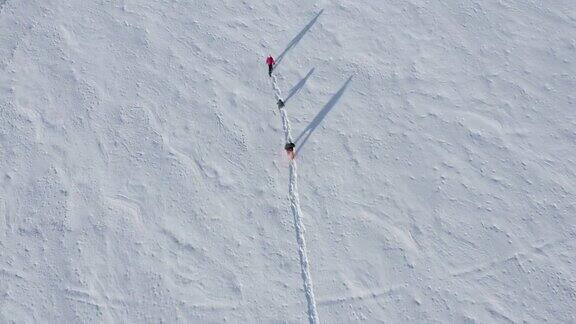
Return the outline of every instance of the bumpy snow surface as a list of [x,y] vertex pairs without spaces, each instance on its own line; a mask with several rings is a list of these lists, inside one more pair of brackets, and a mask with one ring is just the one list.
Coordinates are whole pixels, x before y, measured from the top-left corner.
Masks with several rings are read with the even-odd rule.
[[[0,322],[185,322],[208,323],[302,322],[349,323],[358,321],[396,323],[567,323],[576,321],[576,7],[574,1],[473,0],[405,1],[363,0],[274,1],[170,0],[0,0]],[[283,148],[288,135],[296,142],[295,160],[289,160]],[[278,60],[273,79],[269,78],[264,60],[269,53]],[[287,103],[279,110],[277,96]]]

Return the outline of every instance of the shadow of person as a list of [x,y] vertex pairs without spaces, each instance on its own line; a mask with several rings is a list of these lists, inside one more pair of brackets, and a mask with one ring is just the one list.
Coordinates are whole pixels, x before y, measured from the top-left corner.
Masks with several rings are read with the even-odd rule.
[[289,99],[301,90],[310,76],[312,75],[315,70],[315,68],[312,68],[303,79],[299,81],[296,85],[291,88],[287,96],[284,100],[285,103],[289,101]]
[[275,63],[275,67],[279,65],[283,59],[287,52],[297,45],[298,43],[303,37],[310,29],[315,23],[321,14],[323,13],[324,9],[322,9],[297,35],[293,38],[284,50],[277,58]]
[[344,93],[349,84],[352,80],[353,76],[350,76],[340,89],[331,98],[314,118],[310,123],[300,134],[296,139],[295,142],[298,146],[298,151],[301,151],[303,147],[311,135],[315,130],[319,126],[323,120],[328,114],[335,106]]

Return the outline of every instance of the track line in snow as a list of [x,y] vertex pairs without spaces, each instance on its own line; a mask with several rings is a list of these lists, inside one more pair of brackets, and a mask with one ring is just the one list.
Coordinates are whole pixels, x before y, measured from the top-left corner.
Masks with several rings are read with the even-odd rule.
[[276,102],[280,99],[282,98],[281,90],[279,88],[277,84],[277,79],[275,75],[273,74],[271,77],[272,83],[272,87],[276,101]]
[[[305,230],[298,192],[297,178],[297,165],[295,159],[291,159],[289,166],[289,195],[291,208],[293,215],[301,269],[301,274],[303,279],[304,289],[308,305],[308,311],[309,323],[314,324],[319,323],[317,308],[313,287],[313,284],[307,252],[305,236]],[[284,107],[279,107],[286,143],[293,142],[291,132],[291,128],[287,112]],[[282,99],[282,95],[277,83],[276,75],[272,75],[271,80],[276,102]]]
[[300,259],[301,269],[305,292],[308,304],[308,310],[309,320],[311,324],[319,323],[319,321],[312,280],[307,252],[305,237],[305,230],[302,212],[300,206],[297,183],[297,168],[295,160],[292,158],[290,165],[290,179],[289,192],[292,212],[293,212],[295,228],[298,246],[298,250]]

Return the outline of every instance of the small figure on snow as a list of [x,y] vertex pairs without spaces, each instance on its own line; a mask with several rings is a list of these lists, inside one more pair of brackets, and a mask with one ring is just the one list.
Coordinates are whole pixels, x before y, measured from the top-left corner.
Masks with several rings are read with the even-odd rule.
[[269,55],[266,60],[266,64],[268,65],[269,69],[269,76],[271,77],[275,62],[273,57],[270,55]]
[[295,144],[292,142],[288,142],[287,144],[286,142],[285,149],[287,154],[290,160],[293,160],[295,157],[295,151],[294,153]]
[[296,145],[292,142],[287,142],[285,146],[285,150],[289,153],[293,153],[295,146]]
[[278,100],[277,104],[279,108],[283,108],[285,105],[284,101],[282,99],[278,99]]

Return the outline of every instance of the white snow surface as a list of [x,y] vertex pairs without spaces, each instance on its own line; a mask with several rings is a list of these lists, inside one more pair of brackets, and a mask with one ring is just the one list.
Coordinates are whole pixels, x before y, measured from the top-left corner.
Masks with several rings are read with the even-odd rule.
[[284,151],[285,135],[264,60],[269,53],[280,60],[275,71],[296,145],[299,206],[301,210],[314,303],[321,323],[383,322],[390,323],[576,323],[576,6],[574,1],[402,0],[231,1],[213,0],[0,0],[0,322],[34,323],[96,322],[203,323],[308,322],[310,318],[290,189],[291,164]]

